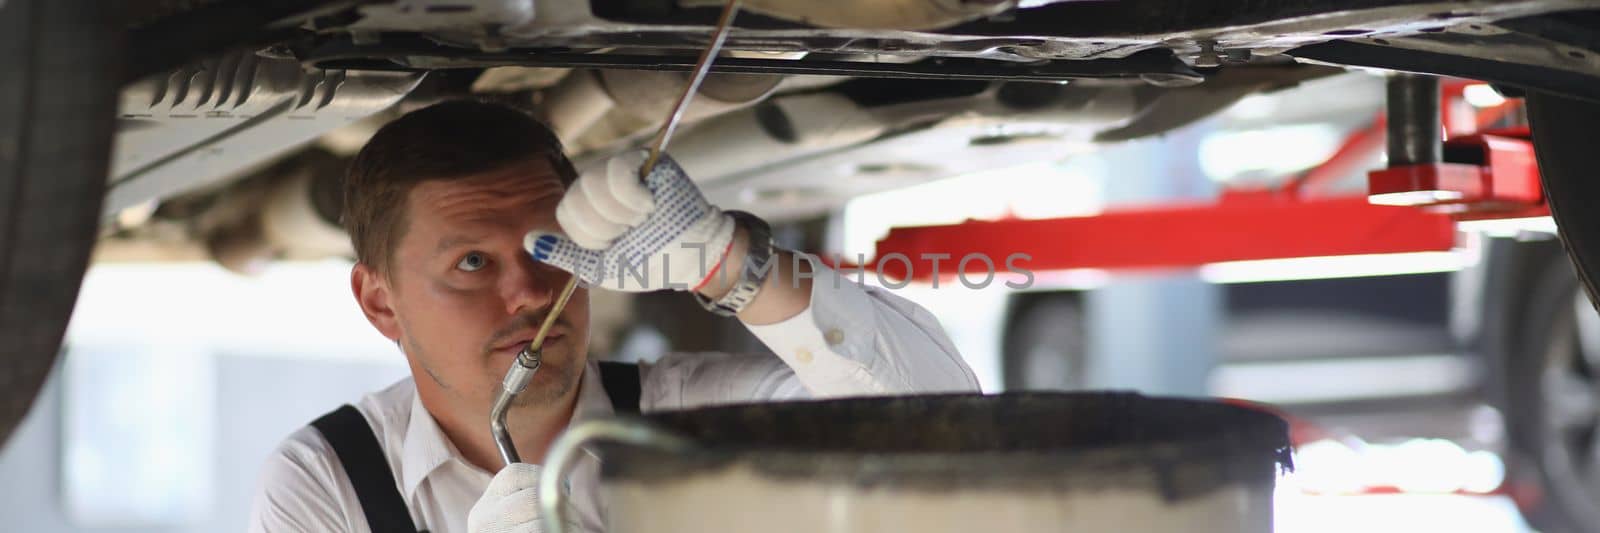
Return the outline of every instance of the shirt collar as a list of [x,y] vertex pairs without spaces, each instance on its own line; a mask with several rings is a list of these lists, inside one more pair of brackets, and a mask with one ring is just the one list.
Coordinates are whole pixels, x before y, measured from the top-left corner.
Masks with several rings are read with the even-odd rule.
[[412,495],[423,480],[440,466],[453,459],[461,457],[458,450],[451,444],[421,401],[420,394],[414,394],[406,433],[402,441],[401,466],[402,487],[408,496]]
[[[408,496],[413,494],[422,481],[441,466],[453,459],[469,466],[457,449],[447,438],[422,403],[418,394],[413,394],[412,405],[407,430],[402,443],[401,465],[403,488]],[[583,375],[579,382],[578,397],[569,426],[585,420],[612,415],[614,411],[601,380],[597,362],[590,361],[586,365]]]

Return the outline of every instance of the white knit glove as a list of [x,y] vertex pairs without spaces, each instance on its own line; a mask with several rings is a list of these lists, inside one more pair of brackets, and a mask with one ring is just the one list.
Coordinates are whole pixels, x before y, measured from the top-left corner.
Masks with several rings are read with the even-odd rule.
[[[546,529],[546,518],[541,516],[538,487],[541,470],[539,465],[520,463],[505,465],[493,478],[483,494],[470,510],[467,519],[467,532],[472,533],[543,533]],[[568,531],[581,531],[569,521],[577,519],[570,509],[567,513],[569,522]]]
[[581,176],[556,208],[557,220],[567,235],[536,231],[525,236],[525,248],[537,259],[577,275],[584,283],[618,291],[641,292],[665,289],[694,290],[716,273],[731,244],[736,226],[733,218],[707,202],[697,187],[674,161],[664,155],[642,184],[637,176],[647,154],[642,150],[611,158],[604,171]]

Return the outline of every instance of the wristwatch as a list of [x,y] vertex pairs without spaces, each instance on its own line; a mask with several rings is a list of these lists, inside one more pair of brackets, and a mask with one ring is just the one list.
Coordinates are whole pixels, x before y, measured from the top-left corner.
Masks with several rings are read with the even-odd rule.
[[721,298],[714,301],[698,292],[692,293],[695,298],[706,310],[721,316],[734,316],[755,299],[773,269],[774,244],[770,227],[765,221],[748,212],[738,211],[727,211],[738,226],[745,228],[749,242],[742,269],[734,286]]

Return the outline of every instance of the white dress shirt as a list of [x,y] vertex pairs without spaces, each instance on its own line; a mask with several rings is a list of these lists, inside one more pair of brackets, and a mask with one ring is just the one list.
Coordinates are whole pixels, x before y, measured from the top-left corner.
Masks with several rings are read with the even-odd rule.
[[[641,409],[646,412],[726,403],[847,396],[979,390],[977,380],[933,316],[915,304],[880,289],[862,287],[846,281],[835,286],[832,271],[818,267],[809,308],[784,322],[748,328],[779,357],[717,353],[674,353],[641,367]],[[381,391],[366,395],[356,406],[374,429],[415,525],[432,533],[466,533],[466,515],[492,479],[492,474],[465,461],[418,399],[414,382],[409,377]],[[292,433],[269,459],[261,475],[249,527],[251,532],[370,532],[355,493],[336,454],[318,432],[309,426]],[[598,463],[592,455],[578,462],[568,477],[577,520],[588,531],[604,531],[605,504],[599,496]],[[573,422],[614,413],[595,364],[590,362],[581,379]]]

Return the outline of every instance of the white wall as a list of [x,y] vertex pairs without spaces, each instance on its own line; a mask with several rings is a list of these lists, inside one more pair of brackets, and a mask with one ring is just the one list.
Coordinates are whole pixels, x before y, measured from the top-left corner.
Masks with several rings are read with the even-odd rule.
[[[407,375],[399,352],[367,325],[348,294],[348,264],[316,263],[276,265],[258,277],[240,277],[206,264],[118,265],[96,267],[88,276],[68,336],[66,352],[29,416],[0,454],[0,530],[36,533],[83,531],[120,532],[210,532],[243,530],[259,466],[286,434],[344,403]],[[102,468],[123,499],[164,502],[173,487],[204,487],[197,506],[181,506],[180,518],[86,528],[66,504],[69,439],[117,433],[119,427],[137,436],[139,428],[200,428],[195,434],[178,436],[158,449],[141,448],[133,461],[170,461],[169,476],[128,476],[127,458]],[[193,364],[202,377],[169,384],[137,371],[114,375],[101,388],[166,394],[171,386],[191,402],[210,402],[207,409],[193,410],[188,403],[164,408],[141,397],[123,398],[127,404],[152,407],[125,409],[93,402],[93,397],[73,389],[94,387],[82,371],[69,378],[71,363],[106,361],[123,355],[152,365]],[[101,513],[100,520],[139,519],[138,511]],[[76,409],[83,415],[78,431],[68,431],[69,413]],[[194,412],[207,413],[208,420],[172,420]],[[114,450],[122,443],[98,443]]]

